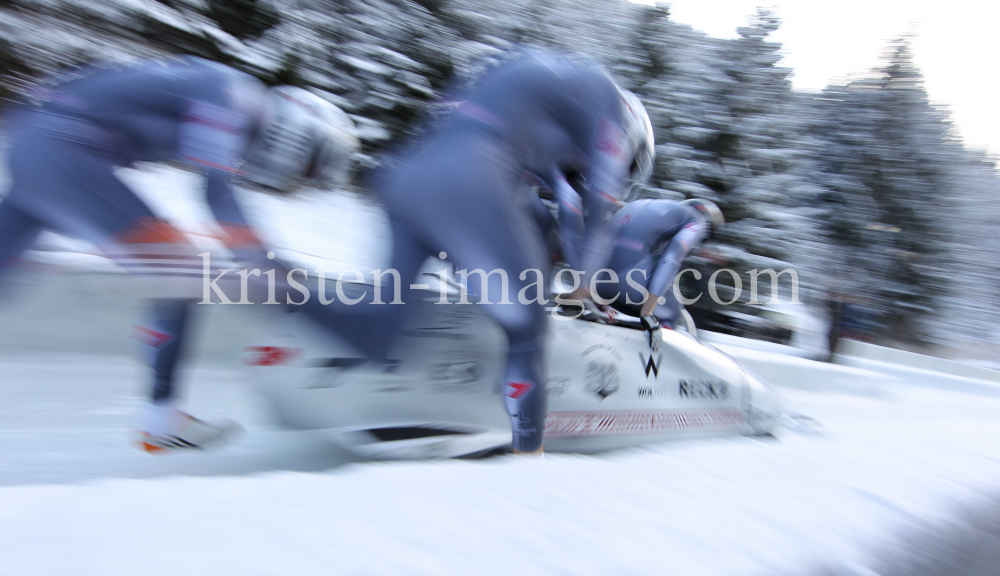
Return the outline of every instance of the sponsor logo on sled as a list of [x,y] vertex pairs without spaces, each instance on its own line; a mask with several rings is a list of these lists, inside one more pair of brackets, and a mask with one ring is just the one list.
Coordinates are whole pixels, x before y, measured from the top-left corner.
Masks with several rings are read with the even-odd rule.
[[273,366],[291,364],[297,359],[301,352],[301,348],[292,348],[272,346],[250,346],[244,349],[243,361],[246,365],[253,366]]
[[621,355],[612,347],[602,344],[589,347],[583,354],[586,361],[585,389],[598,396],[602,400],[615,393],[620,389],[620,376],[618,366],[621,360]]
[[641,352],[639,352],[639,356],[648,380],[651,371],[655,379],[658,379],[659,368],[662,362],[662,354],[657,355],[654,360],[652,353],[647,357]]
[[[344,374],[350,372],[355,368],[369,364],[370,360],[366,358],[335,358],[318,358],[311,362],[311,367],[323,369],[303,388],[314,389],[339,387],[345,382],[343,378]],[[402,364],[401,360],[386,359],[382,361],[380,373],[385,374],[394,374]],[[384,391],[381,387],[378,391]]]
[[443,352],[429,359],[427,366],[427,379],[430,384],[429,391],[437,393],[452,393],[457,392],[472,393],[479,392],[482,387],[480,380],[484,372],[483,366],[486,361],[483,352],[461,350]]
[[569,390],[572,380],[570,377],[558,376],[551,376],[547,378],[546,385],[546,394],[551,397],[556,397],[565,395]]
[[663,397],[671,395],[671,393],[667,387],[638,386],[638,398],[644,398],[651,399]]
[[729,385],[725,381],[705,380],[690,380],[680,379],[678,387],[678,393],[681,398],[708,399],[718,399],[725,400],[730,397]]

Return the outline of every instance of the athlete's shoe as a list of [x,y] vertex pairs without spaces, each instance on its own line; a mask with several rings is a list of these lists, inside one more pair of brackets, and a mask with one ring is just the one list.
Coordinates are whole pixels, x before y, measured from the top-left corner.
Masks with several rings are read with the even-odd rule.
[[236,441],[245,434],[245,429],[239,424],[231,420],[215,423],[207,423],[175,408],[163,406],[149,405],[146,416],[145,430],[139,431],[137,440],[140,448],[152,454],[164,454],[170,452],[217,449]]

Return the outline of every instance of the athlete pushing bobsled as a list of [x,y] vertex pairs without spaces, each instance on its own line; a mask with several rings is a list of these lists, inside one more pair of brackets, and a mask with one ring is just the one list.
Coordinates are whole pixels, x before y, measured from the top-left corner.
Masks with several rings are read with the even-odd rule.
[[614,273],[614,277],[598,279],[595,300],[627,314],[641,318],[647,330],[663,325],[673,329],[681,318],[683,306],[674,294],[673,285],[683,260],[689,252],[699,246],[705,238],[724,225],[724,218],[716,205],[709,200],[695,199],[678,202],[667,200],[645,199],[630,203],[617,212],[608,226],[607,235],[613,239],[614,250],[607,268]]
[[[683,259],[709,236],[723,227],[725,220],[719,208],[710,200],[692,199],[681,202],[647,199],[625,204],[613,202],[621,207],[610,222],[604,223],[604,212],[597,218],[588,210],[595,202],[594,191],[585,186],[570,184],[571,176],[555,165],[546,176],[529,174],[529,182],[547,189],[556,200],[557,218],[539,199],[535,204],[536,219],[545,237],[558,225],[563,260],[573,271],[585,267],[581,247],[608,242],[612,247],[610,256],[597,259],[608,263],[603,273],[611,272],[614,276],[596,279],[594,294],[582,289],[573,295],[593,299],[603,305],[641,319],[646,329],[653,332],[662,324],[671,329],[681,319],[683,308],[671,289]],[[644,106],[635,94],[622,90],[622,96],[627,108],[623,123],[632,160],[629,171],[629,180],[632,186],[640,186],[648,181],[652,173],[655,154],[653,130]],[[599,242],[587,241],[599,235]]]
[[[561,320],[571,320],[575,314],[561,305],[545,309],[535,296],[544,295],[545,250],[540,231],[554,225],[550,213],[524,183],[539,181],[537,174],[560,175],[583,172],[575,190],[562,180],[564,199],[579,209],[560,214],[562,220],[576,220],[578,240],[567,245],[579,264],[580,290],[556,298],[559,305],[590,297],[588,281],[612,253],[614,236],[629,232],[604,223],[631,163],[639,181],[652,164],[652,134],[644,114],[640,104],[626,105],[626,97],[592,64],[535,52],[512,60],[487,77],[444,126],[431,135],[429,147],[405,160],[381,185],[393,232],[392,266],[364,281],[336,283],[338,300],[309,298],[296,314],[285,314],[247,350],[252,373],[277,422],[292,429],[326,429],[355,454],[383,458],[451,457],[512,447],[521,452],[540,450],[544,432],[547,450],[592,452],[671,438],[767,433],[781,415],[780,403],[768,387],[732,360],[688,334],[647,326],[648,338],[635,319],[604,327],[583,320],[546,322],[546,309]],[[464,287],[439,271],[437,290],[416,273],[428,256],[447,257],[469,284]],[[655,235],[667,246],[678,230],[657,220]],[[679,208],[684,221],[706,226],[685,204]],[[594,186],[612,175],[618,184],[613,194]],[[600,100],[577,99],[595,89]],[[473,292],[478,305],[459,305]],[[650,245],[649,257],[660,256],[660,247]],[[618,126],[609,126],[617,102]],[[359,349],[376,362],[353,356]]]
[[[392,236],[391,268],[399,277],[385,276],[390,295],[399,281],[403,303],[412,295],[410,285],[428,256],[446,257],[460,270],[482,270],[484,275],[469,274],[469,289],[505,332],[509,343],[505,382],[505,401],[513,432],[513,449],[518,452],[541,452],[546,411],[544,356],[546,313],[542,303],[548,271],[545,247],[523,181],[524,173],[549,174],[554,170],[581,172],[594,200],[588,210],[600,224],[619,195],[631,160],[623,126],[627,109],[621,92],[604,69],[589,59],[532,50],[516,55],[483,78],[475,90],[431,137],[425,149],[403,160],[400,167],[381,179],[378,186],[390,219]],[[324,311],[314,298],[304,307],[371,357],[383,360],[393,337],[391,328],[400,325],[403,306],[336,306]],[[601,267],[608,251],[597,232],[588,236],[580,249],[584,287],[592,273]]]
[[286,192],[302,182],[318,182],[339,176],[343,156],[358,144],[334,106],[304,90],[290,87],[267,88],[255,78],[225,66],[193,57],[140,63],[124,67],[94,67],[37,94],[41,104],[21,111],[12,119],[9,159],[13,187],[0,206],[0,273],[46,229],[90,241],[122,266],[147,281],[154,295],[151,322],[141,329],[143,340],[149,346],[153,376],[152,394],[141,423],[140,445],[150,452],[203,447],[224,439],[240,428],[234,424],[212,425],[192,417],[178,409],[174,370],[183,349],[188,318],[194,301],[202,299],[203,260],[184,234],[157,216],[113,174],[114,168],[142,161],[179,161],[205,174],[205,197],[236,260],[268,268],[267,252],[247,223],[234,198],[231,177],[238,171],[261,185]]

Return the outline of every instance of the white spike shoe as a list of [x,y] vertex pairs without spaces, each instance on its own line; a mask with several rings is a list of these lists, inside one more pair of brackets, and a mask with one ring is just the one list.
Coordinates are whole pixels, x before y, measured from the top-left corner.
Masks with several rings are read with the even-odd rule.
[[245,429],[239,424],[230,420],[213,423],[207,423],[171,406],[151,404],[146,406],[145,422],[137,437],[140,448],[152,454],[163,454],[171,452],[218,449],[236,441],[245,434]]

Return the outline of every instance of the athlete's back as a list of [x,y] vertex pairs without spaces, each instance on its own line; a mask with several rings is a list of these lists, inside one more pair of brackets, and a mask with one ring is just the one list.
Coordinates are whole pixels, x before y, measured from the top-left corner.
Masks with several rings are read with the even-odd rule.
[[[246,142],[250,112],[257,107],[263,94],[263,85],[233,69],[196,58],[187,57],[168,61],[148,61],[128,67],[93,68],[81,77],[55,86],[48,94],[43,108],[49,112],[90,122],[128,141],[127,161],[158,161],[174,159],[185,154],[185,140],[192,140],[191,129],[182,126],[202,126],[215,134],[216,145],[226,148],[242,148]],[[226,156],[233,156],[237,151],[227,151]]]
[[618,90],[605,71],[590,61],[555,57],[544,53],[530,52],[503,65],[486,79],[469,100],[470,104],[495,116],[505,140],[517,149],[529,169],[545,175],[549,166],[581,169],[592,160],[602,128],[610,131],[621,124],[622,105]]
[[644,199],[628,204],[616,213],[611,223],[618,230],[614,245],[614,249],[609,267],[614,270],[626,270],[638,264],[644,258],[651,255],[655,258],[663,253],[670,240],[688,225],[698,221],[698,216],[693,210],[678,202],[667,200]]

